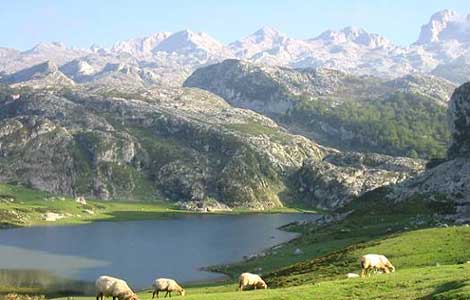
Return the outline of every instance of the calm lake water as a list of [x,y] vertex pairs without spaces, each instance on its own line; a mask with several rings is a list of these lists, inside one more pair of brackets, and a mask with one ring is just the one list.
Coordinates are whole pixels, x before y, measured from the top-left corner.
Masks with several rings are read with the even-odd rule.
[[277,228],[290,222],[315,219],[317,215],[303,214],[260,214],[252,215],[206,216],[196,215],[164,220],[122,222],[105,222],[73,226],[40,227],[0,230],[0,269],[31,269],[52,272],[58,276],[89,281],[94,281],[99,275],[106,274],[124,278],[136,289],[148,288],[155,277],[169,277],[185,282],[216,279],[222,275],[201,271],[201,267],[238,261],[246,255],[250,255],[294,238],[295,234],[282,231]]

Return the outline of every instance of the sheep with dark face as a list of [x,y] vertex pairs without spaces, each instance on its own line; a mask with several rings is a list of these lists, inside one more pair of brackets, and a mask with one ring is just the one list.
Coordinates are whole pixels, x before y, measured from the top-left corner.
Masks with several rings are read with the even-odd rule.
[[264,281],[259,275],[250,273],[242,273],[239,277],[239,290],[242,291],[246,289],[267,289],[267,285]]
[[170,298],[172,292],[176,292],[180,294],[181,296],[185,296],[186,292],[185,291],[176,281],[172,279],[163,278],[159,278],[154,281],[154,282],[152,286],[153,288],[153,294],[152,299],[154,299],[156,295],[157,299],[160,291],[164,291],[166,292],[165,297],[169,296]]
[[370,271],[375,270],[382,271],[380,272],[386,273],[395,272],[395,268],[387,258],[383,255],[372,254],[368,254],[361,257],[360,263],[362,271],[361,272],[361,277],[365,277],[363,276],[368,275],[370,276]]
[[138,300],[137,296],[129,287],[127,283],[123,280],[116,278],[108,276],[100,276],[95,283],[97,289],[97,293],[96,300],[103,299],[104,297],[108,297],[112,296],[114,300],[118,299],[119,300]]

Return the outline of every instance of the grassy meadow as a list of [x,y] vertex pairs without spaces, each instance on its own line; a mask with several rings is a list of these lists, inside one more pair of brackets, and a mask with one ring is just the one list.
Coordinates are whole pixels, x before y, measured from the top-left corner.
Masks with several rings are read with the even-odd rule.
[[[287,243],[267,250],[257,257],[229,265],[213,266],[208,269],[226,274],[232,279],[227,281],[186,285],[187,291],[186,299],[219,299],[223,300],[240,299],[326,299],[330,300],[363,299],[470,299],[470,227],[447,225],[434,218],[434,213],[454,209],[443,202],[425,202],[420,199],[403,203],[388,203],[384,196],[385,191],[378,190],[356,200],[341,212],[350,212],[341,221],[320,225],[311,223],[287,225],[284,229],[300,233],[300,237]],[[169,217],[188,212],[182,211],[166,202],[143,203],[88,201],[85,206],[77,204],[73,199],[56,197],[17,186],[0,185],[0,212],[13,211],[24,213],[24,219],[2,218],[3,226],[28,226],[45,224],[41,217],[46,210],[71,215],[52,224],[84,223],[98,221],[136,220]],[[359,273],[359,257],[369,253],[385,254],[398,269],[394,274],[375,274],[368,278],[357,278],[347,279],[345,275],[350,272]],[[71,295],[65,290],[46,289],[39,287],[25,287],[14,289],[10,286],[0,285],[0,294],[12,291],[29,294],[45,294],[47,298],[70,297],[82,300],[95,298],[89,289],[85,295]],[[260,273],[269,285],[269,290],[237,292],[236,279],[240,273],[246,271]],[[151,299],[150,290],[138,291],[140,299]],[[300,210],[292,209],[283,209],[272,212],[294,212]],[[94,211],[94,215],[86,214],[85,209]],[[54,280],[61,280],[52,278],[50,286],[54,286]],[[241,210],[233,213],[247,213]]]

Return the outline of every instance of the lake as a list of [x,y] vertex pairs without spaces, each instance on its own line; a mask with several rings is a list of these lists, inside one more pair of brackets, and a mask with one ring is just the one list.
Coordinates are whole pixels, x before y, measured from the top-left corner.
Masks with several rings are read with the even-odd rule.
[[115,222],[101,222],[83,225],[37,227],[0,230],[0,269],[49,271],[57,276],[87,281],[93,281],[100,275],[106,274],[126,279],[134,289],[148,288],[155,277],[170,277],[182,282],[204,281],[220,278],[221,274],[202,271],[202,267],[239,261],[245,256],[251,255],[294,238],[296,234],[276,229],[290,222],[316,219],[318,215],[308,214],[250,214],[246,215],[188,215],[170,219],[143,221]]

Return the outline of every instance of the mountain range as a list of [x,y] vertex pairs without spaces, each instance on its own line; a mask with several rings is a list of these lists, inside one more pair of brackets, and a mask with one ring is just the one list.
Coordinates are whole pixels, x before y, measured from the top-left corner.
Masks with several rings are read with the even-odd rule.
[[[327,31],[314,38],[303,40],[290,38],[267,26],[238,41],[225,45],[206,34],[187,30],[175,33],[164,32],[117,43],[108,50],[94,45],[89,49],[73,49],[58,43],[42,43],[27,51],[0,48],[0,182],[19,184],[54,193],[97,198],[148,201],[163,199],[180,202],[183,207],[199,209],[238,207],[253,209],[265,209],[287,205],[336,209],[380,187],[391,190],[389,196],[397,201],[420,195],[433,199],[448,192],[450,201],[467,205],[466,190],[467,177],[454,176],[454,171],[464,174],[468,169],[468,84],[454,92],[458,84],[470,78],[469,17],[447,10],[436,13],[423,27],[416,42],[406,47],[397,46],[382,36],[354,27]],[[434,159],[426,165],[424,159]]]
[[362,28],[348,27],[338,30],[328,30],[313,38],[302,40],[289,37],[270,27],[264,27],[250,35],[232,43],[225,45],[205,33],[186,30],[174,33],[160,32],[144,37],[118,42],[109,49],[93,46],[89,49],[81,49],[69,48],[60,43],[42,43],[26,51],[4,48],[0,48],[0,79],[5,82],[11,82],[11,76],[18,77],[15,73],[45,62],[56,65],[62,74],[78,84],[100,80],[106,82],[108,75],[113,80],[126,80],[127,76],[141,85],[161,84],[166,85],[179,86],[196,68],[232,58],[244,60],[257,64],[295,68],[330,68],[358,75],[372,75],[385,78],[393,78],[416,73],[430,74],[444,78],[458,84],[470,79],[468,71],[470,67],[470,17],[461,15],[451,10],[443,10],[433,15],[428,23],[423,25],[416,42],[406,47],[398,46],[381,35],[368,32]]

